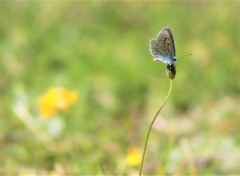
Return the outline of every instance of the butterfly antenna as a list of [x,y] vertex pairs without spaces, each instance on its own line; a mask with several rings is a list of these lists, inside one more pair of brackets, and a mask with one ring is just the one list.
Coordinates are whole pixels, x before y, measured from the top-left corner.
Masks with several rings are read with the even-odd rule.
[[188,54],[184,55],[180,55],[180,57],[183,56],[191,56],[193,54]]

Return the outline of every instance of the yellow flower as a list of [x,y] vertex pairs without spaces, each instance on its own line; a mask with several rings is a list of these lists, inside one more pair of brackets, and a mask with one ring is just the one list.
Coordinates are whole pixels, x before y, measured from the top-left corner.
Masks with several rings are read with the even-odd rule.
[[132,148],[131,150],[130,148],[128,155],[126,159],[127,165],[132,166],[136,166],[140,164],[141,162],[142,157],[140,153],[136,148]]
[[47,93],[40,98],[39,107],[40,105],[40,113],[45,117],[49,118],[55,115],[58,109],[59,110],[63,110],[65,111],[77,100],[78,94],[76,91],[68,91],[64,88],[63,87],[59,87],[55,88],[49,89]]

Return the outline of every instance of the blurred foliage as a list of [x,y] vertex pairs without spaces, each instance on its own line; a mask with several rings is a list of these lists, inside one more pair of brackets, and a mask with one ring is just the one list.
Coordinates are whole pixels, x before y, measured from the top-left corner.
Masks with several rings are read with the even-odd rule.
[[[240,38],[240,2],[154,2],[120,2],[108,1],[76,2],[59,2],[47,1],[43,2],[3,1],[0,4],[0,116],[0,174],[32,173],[49,174],[56,172],[60,174],[134,174],[138,173],[138,167],[127,166],[126,160],[129,148],[134,147],[142,151],[148,127],[153,116],[167,91],[169,84],[169,80],[165,73],[166,65],[154,62],[149,50],[149,40],[155,37],[162,28],[170,27],[174,36],[177,56],[179,60],[177,64],[177,74],[174,81],[173,90],[168,103],[159,117],[151,136],[143,173],[150,174],[236,174],[240,172],[240,137],[238,133],[240,112],[239,106],[240,102],[240,62],[239,58]],[[60,113],[48,121],[39,115],[39,98],[50,89],[59,86],[78,91],[78,100],[67,113]],[[32,134],[14,110],[17,102],[23,105],[32,118],[39,122],[54,141],[55,147],[48,149]],[[58,136],[52,135],[47,128],[53,129],[57,128],[55,124],[60,124]],[[192,56],[182,56],[191,52]],[[172,137],[175,141],[170,145]]]

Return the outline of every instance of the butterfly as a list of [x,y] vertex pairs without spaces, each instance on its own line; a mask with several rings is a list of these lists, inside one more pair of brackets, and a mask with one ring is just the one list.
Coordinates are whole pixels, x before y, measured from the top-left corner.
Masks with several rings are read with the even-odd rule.
[[175,47],[173,37],[170,29],[168,28],[164,28],[164,29],[160,31],[156,38],[150,40],[150,51],[153,56],[155,56],[154,61],[160,61],[165,63],[166,64],[170,64],[168,65],[174,64],[175,61],[177,61]]
[[159,61],[164,63],[167,64],[167,68],[170,72],[171,73],[173,78],[174,78],[176,73],[176,69],[174,63],[175,62],[177,61],[175,48],[174,41],[171,31],[169,28],[165,28],[159,32],[156,38],[151,39],[150,42],[150,50],[151,54],[155,57],[154,60],[155,61]]

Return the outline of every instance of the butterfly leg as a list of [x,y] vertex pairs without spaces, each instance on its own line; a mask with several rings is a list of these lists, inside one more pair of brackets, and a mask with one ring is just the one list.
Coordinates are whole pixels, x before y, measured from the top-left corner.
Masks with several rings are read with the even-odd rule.
[[157,61],[161,62],[162,60],[158,58],[154,58],[153,61]]

